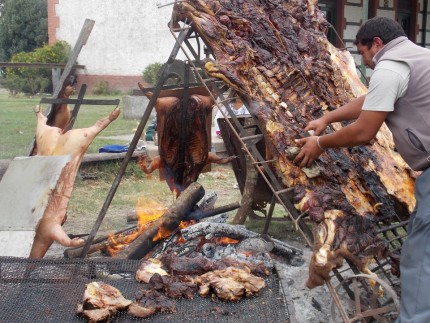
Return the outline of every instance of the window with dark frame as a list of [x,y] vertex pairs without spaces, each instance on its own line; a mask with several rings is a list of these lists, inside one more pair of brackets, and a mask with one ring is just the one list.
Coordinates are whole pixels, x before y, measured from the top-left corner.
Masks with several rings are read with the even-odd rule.
[[407,36],[410,40],[415,41],[416,37],[415,33],[415,29],[413,28],[415,19],[415,14],[414,9],[417,5],[416,1],[404,0],[398,0],[397,7],[397,20],[400,24],[404,30]]
[[317,3],[319,4],[319,8],[324,14],[325,18],[332,26],[333,27],[329,29],[327,33],[327,38],[330,42],[331,43],[336,46],[337,38],[336,31],[333,29],[336,28],[337,22],[337,5],[336,1],[332,0],[321,0]]

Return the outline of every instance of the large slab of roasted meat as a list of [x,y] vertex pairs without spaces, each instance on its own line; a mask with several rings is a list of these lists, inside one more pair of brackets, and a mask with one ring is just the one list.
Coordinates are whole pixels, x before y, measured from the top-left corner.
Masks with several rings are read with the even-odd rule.
[[[414,204],[413,189],[414,180],[405,164],[395,151],[390,133],[385,126],[378,134],[372,143],[355,148],[330,150],[320,156],[312,176],[292,163],[289,151],[296,146],[294,140],[301,136],[304,128],[308,122],[366,92],[366,88],[359,79],[353,59],[349,52],[333,47],[325,37],[329,26],[315,0],[206,0],[191,0],[176,3],[173,10],[174,23],[183,22],[190,23],[214,54],[215,60],[206,63],[205,67],[208,75],[222,79],[239,93],[253,115],[258,118],[269,150],[276,161],[274,167],[285,186],[295,188],[295,206],[300,213],[306,211],[314,224],[314,249],[307,286],[311,288],[323,284],[332,269],[341,265],[345,257],[349,259],[363,272],[367,272],[369,264],[374,255],[386,252],[386,244],[378,238],[375,231],[375,221],[391,222],[395,215],[407,218]],[[334,124],[328,131],[336,130],[342,124]]]
[[[159,156],[155,157],[147,167],[145,159],[140,161],[140,165],[143,171],[148,174],[152,173],[155,169],[159,169],[160,179],[166,181],[171,191],[176,192],[177,196],[191,184],[196,181],[205,166],[212,163],[223,164],[229,163],[234,157],[221,158],[210,151],[210,129],[212,109],[214,102],[209,93],[205,93],[199,88],[193,88],[186,104],[182,105],[181,101],[184,100],[182,91],[175,90],[165,91],[157,98],[155,105],[157,116],[157,124]],[[152,92],[147,92],[140,83],[139,85],[149,99],[153,96]]]

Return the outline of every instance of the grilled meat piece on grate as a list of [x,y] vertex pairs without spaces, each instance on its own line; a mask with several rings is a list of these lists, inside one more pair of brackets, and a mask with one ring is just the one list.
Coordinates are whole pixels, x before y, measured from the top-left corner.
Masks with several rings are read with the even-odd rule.
[[214,263],[208,259],[200,254],[196,254],[195,257],[179,256],[175,255],[174,252],[167,252],[162,256],[161,260],[168,270],[172,275],[200,275],[214,269]]
[[165,295],[171,298],[175,298],[176,299],[181,298],[192,299],[194,294],[197,290],[197,286],[192,277],[186,275],[184,276],[161,276],[157,274],[154,274],[151,279],[146,289],[153,289],[155,290],[164,291]]
[[101,282],[93,282],[86,285],[86,287],[83,298],[83,303],[77,305],[77,314],[82,315],[87,318],[91,322],[101,322],[107,320],[119,311],[126,310],[132,302],[132,301],[125,299],[119,290],[108,284]]
[[163,264],[160,260],[151,258],[152,259],[144,260],[140,263],[138,270],[136,272],[135,277],[138,282],[150,283],[149,282],[150,280],[153,275],[156,274],[163,276],[168,275],[168,274],[162,267]]
[[225,269],[212,271],[195,278],[195,280],[200,287],[198,292],[202,296],[207,296],[211,290],[221,299],[231,301],[235,301],[239,300],[244,296],[249,297],[258,294],[261,289],[265,287],[265,282],[262,278],[252,275],[248,269],[248,271],[233,267],[229,267]]
[[145,318],[150,316],[158,312],[163,312],[176,313],[176,306],[174,302],[159,292],[154,290],[142,290],[137,293],[136,297],[136,301],[129,308],[128,313],[136,317]]

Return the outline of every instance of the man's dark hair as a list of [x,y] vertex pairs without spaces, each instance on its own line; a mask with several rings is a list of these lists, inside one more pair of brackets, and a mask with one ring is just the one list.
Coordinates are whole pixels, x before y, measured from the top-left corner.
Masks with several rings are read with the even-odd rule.
[[406,35],[401,25],[395,21],[389,18],[383,17],[374,17],[365,22],[360,28],[356,36],[354,43],[356,45],[360,43],[367,46],[369,49],[372,45],[374,37],[380,37],[384,44],[385,44],[398,37]]

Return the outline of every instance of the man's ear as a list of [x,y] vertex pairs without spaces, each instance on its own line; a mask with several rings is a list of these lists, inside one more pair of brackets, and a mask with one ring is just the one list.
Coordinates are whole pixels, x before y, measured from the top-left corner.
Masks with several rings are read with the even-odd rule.
[[383,47],[384,45],[383,40],[379,37],[377,36],[373,38],[373,42],[379,47]]

